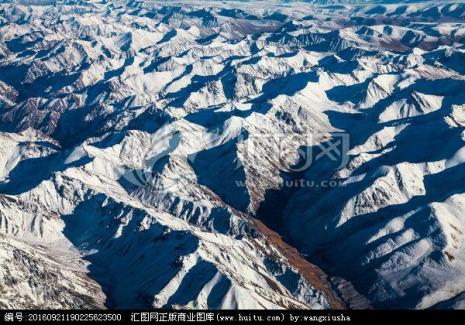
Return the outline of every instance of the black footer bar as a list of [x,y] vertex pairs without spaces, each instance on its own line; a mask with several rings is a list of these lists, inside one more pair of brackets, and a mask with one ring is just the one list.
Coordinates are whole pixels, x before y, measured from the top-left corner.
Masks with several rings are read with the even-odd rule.
[[350,310],[346,311],[290,310],[239,310],[235,311],[223,310],[117,310],[113,311],[71,310],[0,310],[0,323],[40,323],[44,322],[77,323],[106,323],[110,324],[125,323],[211,323],[215,322],[226,323],[244,323],[248,322],[259,323],[280,323],[289,322],[297,324],[355,324],[368,322],[375,325],[384,324],[396,325],[407,324],[416,324],[420,322],[437,323],[446,322],[450,324],[458,323],[462,324],[465,319],[465,310],[366,310],[362,311]]

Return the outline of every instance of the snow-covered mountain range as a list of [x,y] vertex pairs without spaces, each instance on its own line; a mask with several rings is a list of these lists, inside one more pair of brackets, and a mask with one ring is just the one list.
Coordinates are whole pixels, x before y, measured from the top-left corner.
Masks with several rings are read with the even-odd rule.
[[465,128],[465,3],[454,1],[195,1],[1,0],[0,9],[0,308],[465,308]]

